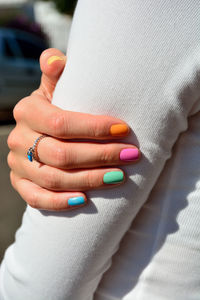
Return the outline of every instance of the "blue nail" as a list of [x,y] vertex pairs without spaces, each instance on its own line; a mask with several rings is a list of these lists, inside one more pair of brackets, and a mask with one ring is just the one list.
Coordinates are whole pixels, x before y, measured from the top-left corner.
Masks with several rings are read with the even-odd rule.
[[74,205],[78,205],[85,204],[85,199],[82,197],[74,197],[69,199],[68,200],[68,205],[73,206]]

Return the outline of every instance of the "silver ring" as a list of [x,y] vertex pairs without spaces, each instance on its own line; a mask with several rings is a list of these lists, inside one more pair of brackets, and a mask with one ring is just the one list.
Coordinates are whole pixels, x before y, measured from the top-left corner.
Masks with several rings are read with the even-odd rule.
[[46,135],[42,135],[38,137],[35,141],[32,147],[29,148],[27,152],[27,156],[30,162],[31,161],[32,163],[33,159],[37,161],[37,162],[41,162],[39,160],[38,151],[37,153],[37,149],[39,142],[44,138],[48,136]]

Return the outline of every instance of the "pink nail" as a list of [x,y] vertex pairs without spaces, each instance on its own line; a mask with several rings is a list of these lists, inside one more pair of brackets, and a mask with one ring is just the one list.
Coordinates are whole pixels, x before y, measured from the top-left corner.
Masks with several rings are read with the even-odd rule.
[[137,148],[129,148],[121,150],[120,155],[120,160],[127,161],[133,161],[138,159],[139,157],[139,152]]

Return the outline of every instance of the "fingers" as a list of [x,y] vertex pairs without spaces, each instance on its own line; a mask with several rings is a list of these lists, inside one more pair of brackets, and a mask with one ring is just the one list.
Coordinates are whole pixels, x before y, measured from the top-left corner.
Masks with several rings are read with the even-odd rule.
[[40,57],[40,67],[42,72],[41,83],[39,88],[47,98],[51,103],[52,96],[55,88],[55,87],[60,76],[64,69],[66,62],[66,57],[62,52],[57,49],[53,48],[51,48],[44,51],[43,52]]
[[[39,161],[47,165],[63,169],[73,169],[101,167],[121,165],[137,162],[140,158],[140,153],[137,147],[129,144],[112,143],[108,144],[89,143],[79,142],[74,143],[61,141],[48,137],[39,143],[37,150]],[[25,152],[24,155],[25,158]]]
[[113,143],[107,144],[76,142],[73,143],[64,141],[62,142],[58,140],[51,138],[44,138],[39,144],[37,150],[39,161],[47,165],[63,169],[91,168],[97,167],[101,167],[123,165],[129,163],[133,163],[138,161],[140,157],[140,153],[136,146],[128,144]]
[[94,115],[83,113],[67,111],[61,109],[51,104],[47,101],[44,101],[44,97],[37,95],[33,95],[30,97],[22,99],[15,107],[14,112],[15,120],[19,123],[25,124],[33,130],[45,134],[55,137],[66,139],[84,138],[89,139],[114,139],[128,135],[129,131],[129,128],[127,124],[121,120],[113,117],[108,116]]
[[14,172],[14,173],[23,178],[29,179],[41,187],[49,190],[58,191],[84,191],[102,188],[111,187],[122,184],[125,180],[123,171],[117,168],[111,168],[107,169],[105,168],[99,169],[68,171],[63,170],[51,167],[46,165],[42,165],[36,162],[31,163],[26,159],[20,159],[17,155],[10,152],[8,156],[8,163],[10,167]]
[[[73,169],[101,167],[121,165],[129,163],[134,163],[139,160],[141,155],[139,149],[134,145],[122,143],[104,143],[74,142],[56,139],[48,136],[39,141],[35,150],[36,155],[41,163],[57,168],[66,169]],[[23,132],[18,125],[11,133],[8,140],[8,145],[11,150],[19,154],[20,159],[27,157],[27,151],[39,135],[33,131],[27,129]]]
[[54,210],[52,211],[70,210],[75,209],[87,205],[87,200],[86,196],[82,193],[70,192],[53,192],[42,188],[38,186],[32,182],[26,179],[21,178],[12,172],[11,172],[10,176],[12,185],[17,191],[20,195],[31,207],[44,210]]

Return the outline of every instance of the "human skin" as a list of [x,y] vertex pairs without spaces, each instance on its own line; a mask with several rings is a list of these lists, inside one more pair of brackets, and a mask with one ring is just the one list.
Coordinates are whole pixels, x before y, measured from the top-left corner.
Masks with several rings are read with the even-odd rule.
[[[198,166],[199,142],[199,114],[195,116],[200,110],[199,72],[200,68],[199,51],[200,40],[199,5],[198,1],[152,1],[103,1],[85,0],[78,2],[68,46],[68,64],[56,87],[52,103],[64,109],[97,114],[106,114],[115,116],[125,120],[134,131],[135,135],[129,136],[129,142],[139,145],[142,152],[142,158],[139,164],[124,166],[128,179],[126,183],[115,189],[91,191],[87,194],[91,200],[90,204],[78,210],[70,212],[42,212],[28,206],[24,215],[22,225],[17,234],[15,243],[8,249],[1,267],[0,293],[3,299],[9,300],[36,299],[60,300],[151,299],[197,299],[200,294],[199,286],[200,253],[199,248],[199,170]],[[187,130],[188,124],[190,128],[187,137],[178,141],[180,133]],[[122,238],[126,233],[126,241],[122,244]],[[197,121],[189,123],[193,117]],[[161,171],[164,176],[160,181]],[[175,143],[179,144],[177,152]],[[107,269],[109,278],[105,273]]]
[[[129,128],[127,124],[121,120],[110,116],[98,116],[61,110],[50,103],[57,82],[63,70],[66,63],[66,58],[63,53],[56,49],[51,48],[44,51],[41,56],[40,63],[42,74],[40,87],[29,96],[21,100],[16,106],[14,110],[14,115],[16,122],[16,126],[7,139],[10,150],[8,157],[8,163],[11,169],[10,178],[13,186],[21,196],[30,206],[38,209],[55,210],[69,210],[78,208],[88,203],[86,195],[83,191],[102,188],[111,188],[124,183],[125,179],[124,172],[115,166],[128,164],[137,162],[140,157],[140,153],[137,147],[133,145],[117,142],[116,139],[123,138],[129,134]],[[46,134],[49,136],[40,141],[37,148],[40,162],[29,162],[26,155],[28,149],[41,134]],[[80,203],[77,206],[77,200],[81,199]],[[74,143],[74,139],[82,139]]]

